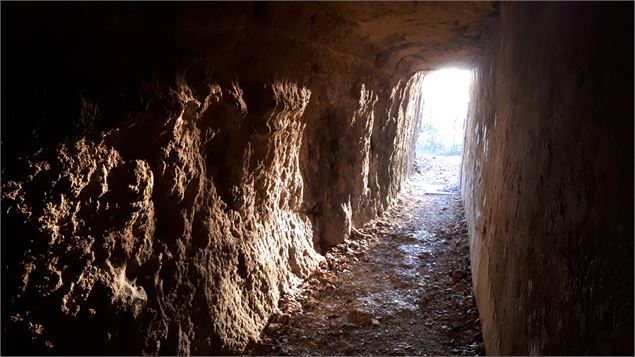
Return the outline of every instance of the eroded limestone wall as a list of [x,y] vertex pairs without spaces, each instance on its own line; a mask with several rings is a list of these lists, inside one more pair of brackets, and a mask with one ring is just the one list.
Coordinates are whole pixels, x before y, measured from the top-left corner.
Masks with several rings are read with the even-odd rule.
[[462,189],[470,235],[473,278],[487,352],[494,355],[605,354],[633,354],[633,4],[565,3],[527,4],[501,4],[500,21],[477,68],[467,129],[462,178]]
[[[348,5],[234,3],[175,5],[141,3],[117,5],[26,4],[3,7],[3,53],[2,312],[3,353],[120,354],[191,354],[240,353],[248,342],[256,339],[284,291],[321,263],[323,250],[344,240],[351,230],[386,210],[410,169],[409,149],[413,144],[420,75],[410,59],[393,56],[421,45],[412,44],[383,53],[381,64],[375,58],[382,42],[399,40],[395,26],[373,44],[349,14],[367,22],[379,15]],[[448,38],[479,30],[473,20],[487,6],[458,4],[466,16],[453,25],[444,20]],[[450,46],[449,56],[437,47],[427,55],[462,59],[475,51],[464,44]],[[395,8],[397,14],[437,14],[439,22],[454,9]]]
[[[18,339],[20,348],[67,353],[106,351],[113,353],[203,354],[240,351],[248,341],[255,339],[286,288],[312,271],[322,259],[320,244],[327,246],[343,240],[354,226],[385,209],[406,175],[408,164],[406,147],[412,143],[415,118],[409,92],[418,77],[395,87],[388,108],[375,107],[378,97],[362,86],[358,106],[337,131],[330,131],[325,139],[336,143],[337,156],[328,157],[336,166],[327,171],[336,176],[331,180],[305,180],[301,163],[320,161],[303,151],[303,141],[319,140],[323,136],[306,137],[307,118],[305,111],[313,93],[293,83],[278,81],[264,85],[261,96],[268,96],[273,104],[255,124],[246,116],[251,104],[244,101],[240,86],[225,88],[211,83],[207,97],[195,98],[186,84],[168,94],[177,104],[173,113],[145,111],[124,126],[96,136],[78,138],[39,152],[25,161],[24,174],[3,184],[4,234],[18,242],[2,246],[8,268],[2,274],[8,296],[7,337]],[[389,141],[382,154],[370,151],[374,117],[380,115],[379,136]],[[308,206],[304,202],[306,181],[323,193],[323,207]],[[376,164],[384,167],[371,167],[371,154]]]

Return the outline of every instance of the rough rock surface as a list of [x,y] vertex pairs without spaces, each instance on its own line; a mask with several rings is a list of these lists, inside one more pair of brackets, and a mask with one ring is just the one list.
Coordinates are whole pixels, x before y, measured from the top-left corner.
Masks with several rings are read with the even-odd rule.
[[[238,350],[263,324],[277,302],[280,292],[291,282],[290,275],[303,276],[313,270],[321,258],[313,249],[310,220],[300,212],[303,186],[298,159],[303,127],[302,116],[310,97],[310,90],[279,81],[269,86],[275,105],[267,119],[268,135],[253,133],[242,147],[226,147],[238,158],[237,165],[208,165],[218,159],[219,144],[224,145],[231,130],[222,127],[242,121],[245,108],[238,87],[224,90],[214,84],[204,101],[195,100],[184,86],[176,94],[183,111],[165,119],[149,117],[104,135],[99,142],[82,139],[37,154],[27,162],[24,181],[8,181],[2,190],[8,225],[21,227],[14,232],[16,239],[28,239],[24,253],[16,252],[14,270],[4,272],[3,276],[16,283],[13,310],[8,319],[16,324],[13,328],[33,332],[31,326],[39,326],[32,336],[56,352],[91,351],[98,346],[115,353],[122,343],[139,349],[135,353],[205,354],[219,349]],[[87,339],[66,344],[68,330],[88,328],[100,328]],[[134,144],[141,135],[146,136],[147,151]],[[228,183],[222,173],[232,170],[236,182]],[[210,338],[211,332],[223,345]],[[124,160],[123,156],[144,158]]]
[[343,241],[351,229],[382,213],[391,204],[411,165],[419,71],[433,68],[444,62],[473,63],[479,50],[480,36],[495,9],[490,3],[364,4],[341,3],[53,4],[3,4],[2,182],[2,353],[131,354],[189,354],[238,353],[257,336],[278,303],[281,292],[317,267],[326,248]]
[[488,353],[506,355],[604,355],[633,355],[633,4],[572,4],[506,4],[501,7],[501,21],[476,71],[475,89],[467,125],[462,189],[471,241],[472,268],[478,306]]

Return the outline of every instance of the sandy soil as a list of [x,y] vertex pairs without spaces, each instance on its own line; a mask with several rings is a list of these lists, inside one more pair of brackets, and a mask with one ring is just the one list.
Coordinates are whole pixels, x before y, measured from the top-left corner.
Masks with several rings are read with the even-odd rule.
[[423,156],[417,160],[417,171],[403,189],[392,209],[379,219],[370,222],[361,229],[354,231],[351,238],[328,253],[324,264],[304,283],[282,299],[279,312],[273,316],[262,334],[260,343],[248,347],[246,354],[269,355],[480,355],[484,354],[478,314],[473,296],[469,268],[469,250],[463,209],[458,189],[458,169],[461,157]]

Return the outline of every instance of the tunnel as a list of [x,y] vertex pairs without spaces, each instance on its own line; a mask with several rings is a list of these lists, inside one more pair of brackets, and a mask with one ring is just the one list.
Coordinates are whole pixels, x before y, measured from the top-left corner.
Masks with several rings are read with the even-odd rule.
[[[425,355],[633,355],[633,348],[633,121],[633,2],[265,2],[2,2],[1,37],[1,207],[2,355]],[[445,156],[420,157],[416,149],[426,103],[421,99],[426,76],[443,68],[469,69],[471,81],[464,131],[451,174],[456,184],[426,188],[423,178],[435,176]]]

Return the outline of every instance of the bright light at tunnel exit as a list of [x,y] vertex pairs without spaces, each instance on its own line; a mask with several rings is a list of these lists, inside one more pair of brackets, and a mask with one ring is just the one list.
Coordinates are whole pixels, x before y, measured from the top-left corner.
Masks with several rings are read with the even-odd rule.
[[461,155],[464,137],[464,127],[469,101],[469,90],[473,72],[469,70],[450,68],[430,72],[425,75],[422,86],[423,105],[419,133],[417,143],[417,153],[425,154],[450,155]]

